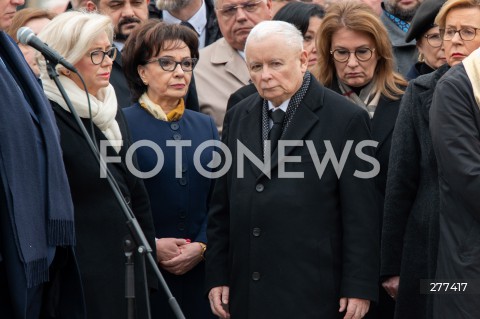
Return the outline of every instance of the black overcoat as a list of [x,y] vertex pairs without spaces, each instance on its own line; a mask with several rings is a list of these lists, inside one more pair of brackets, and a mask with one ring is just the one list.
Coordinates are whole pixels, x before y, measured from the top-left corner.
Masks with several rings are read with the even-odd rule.
[[420,279],[434,278],[435,273],[438,239],[438,181],[437,166],[428,125],[430,121],[428,113],[431,105],[434,91],[437,82],[449,67],[445,65],[435,72],[421,76],[411,81],[403,98],[395,129],[393,133],[384,209],[384,217],[382,233],[381,258],[381,273],[382,277],[400,276],[400,284],[396,300],[395,319],[405,318],[418,319],[431,318],[431,296],[424,294],[420,294]]
[[430,129],[434,151],[437,159],[439,184],[439,239],[436,276],[435,282],[449,283],[448,294],[434,294],[433,310],[435,319],[448,319],[452,318],[473,319],[480,318],[479,298],[480,256],[480,201],[478,200],[480,187],[480,109],[471,85],[478,87],[478,82],[471,83],[463,64],[458,64],[450,69],[438,82],[434,95],[430,112]]
[[[358,142],[370,139],[367,113],[335,93],[323,87],[312,77],[312,82],[282,139],[304,141],[304,147],[286,148],[286,156],[300,156],[301,162],[285,162],[285,172],[304,172],[303,178],[279,178],[278,150],[272,154],[271,179],[247,159],[242,166],[237,163],[237,147],[242,143],[262,161],[261,109],[263,101],[258,94],[253,94],[239,103],[226,114],[223,139],[232,152],[233,163],[230,171],[216,182],[207,229],[208,244],[207,255],[207,289],[225,285],[230,286],[230,309],[233,319],[274,318],[278,319],[305,318],[331,319],[338,318],[338,303],[341,296],[376,300],[378,293],[378,196],[373,179],[364,179],[353,176],[355,169],[365,172],[372,171],[372,165],[356,156],[354,150]],[[344,168],[338,179],[331,162],[326,166],[322,176],[318,175],[305,141],[312,141],[320,161],[326,153],[326,144],[330,143],[338,159],[349,139],[354,144],[346,159]],[[236,174],[244,168],[244,178],[238,178]]]
[[[127,312],[125,294],[125,259],[123,247],[123,241],[130,233],[126,224],[126,219],[106,179],[100,177],[100,169],[71,114],[62,109],[57,103],[51,101],[60,133],[64,161],[70,185],[74,205],[77,242],[76,250],[85,294],[88,318],[97,319],[127,318]],[[119,154],[122,159],[122,163],[109,163],[108,166],[150,243],[150,247],[155,247],[155,234],[148,196],[143,181],[132,174],[125,165],[125,157],[127,149],[130,145],[130,136],[121,110],[116,117],[125,143]],[[139,318],[146,318],[145,307],[145,293],[139,258],[135,258],[136,280],[136,300]],[[147,264],[148,281],[151,288],[156,287],[156,282],[151,268]],[[98,128],[94,126],[97,143],[107,139]],[[87,131],[90,131],[90,120],[82,119]],[[110,146],[108,156],[118,155]]]

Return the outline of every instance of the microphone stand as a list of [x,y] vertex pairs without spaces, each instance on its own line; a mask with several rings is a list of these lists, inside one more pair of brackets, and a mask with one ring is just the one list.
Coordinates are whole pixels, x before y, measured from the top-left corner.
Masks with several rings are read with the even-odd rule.
[[[127,220],[127,225],[138,248],[137,250],[144,259],[146,256],[162,287],[167,295],[169,304],[177,319],[186,319],[177,301],[171,292],[152,255],[152,250],[138,222],[118,187],[114,178],[87,131],[71,102],[61,83],[58,78],[58,74],[55,68],[56,64],[50,61],[45,57],[49,77],[54,81],[59,90],[76,122],[83,134],[88,144],[90,149],[101,168],[107,172],[107,180]],[[150,317],[149,297],[147,293],[146,297],[148,314],[148,319]],[[145,279],[146,292],[148,292],[147,282]],[[131,305],[130,298],[128,304]],[[76,74],[80,77],[79,73]],[[130,308],[129,313],[132,311]]]

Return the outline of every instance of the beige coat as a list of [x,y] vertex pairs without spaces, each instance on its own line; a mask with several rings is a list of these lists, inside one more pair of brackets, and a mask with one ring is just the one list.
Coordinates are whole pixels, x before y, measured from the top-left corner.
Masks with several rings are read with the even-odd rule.
[[214,120],[220,135],[221,133],[228,99],[230,95],[240,88],[249,83],[250,78],[248,70],[245,62],[238,52],[227,43],[223,37],[200,51],[200,59],[194,71],[197,93],[201,112],[211,116]]

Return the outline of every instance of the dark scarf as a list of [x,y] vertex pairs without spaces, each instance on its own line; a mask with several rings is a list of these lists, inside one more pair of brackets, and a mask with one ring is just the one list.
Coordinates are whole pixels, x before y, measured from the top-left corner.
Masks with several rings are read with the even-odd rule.
[[[24,265],[28,288],[48,281],[48,264],[47,259],[48,247],[73,245],[75,241],[72,198],[61,154],[59,134],[51,107],[43,92],[17,46],[4,32],[0,31],[0,56],[14,74],[14,77],[0,62],[0,90],[1,94],[0,113],[0,181],[4,186],[8,208],[19,256]],[[37,139],[40,134],[44,145],[37,145]],[[37,159],[45,158],[45,168]],[[43,147],[43,154],[36,153]]]
[[[311,81],[311,73],[308,71],[306,71],[303,80],[302,84],[300,88],[292,97],[289,102],[282,127],[282,133],[281,137],[284,136],[287,129],[293,118],[296,111],[304,97],[309,86]],[[265,141],[268,140],[268,134],[270,129],[269,124],[268,107],[268,103],[266,99],[263,100],[262,117],[262,137],[264,148],[264,154],[265,152]]]

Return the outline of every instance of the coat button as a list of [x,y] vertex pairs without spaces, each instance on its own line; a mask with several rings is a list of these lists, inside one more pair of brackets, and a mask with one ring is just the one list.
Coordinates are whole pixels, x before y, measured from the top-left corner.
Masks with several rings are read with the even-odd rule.
[[185,173],[188,169],[186,164],[182,164],[182,173]]
[[252,278],[255,282],[256,281],[260,280],[260,273],[258,272],[253,272],[252,274]]
[[178,228],[180,231],[184,231],[185,229],[185,223],[183,222],[179,222],[178,224]]
[[256,187],[256,191],[259,192],[263,192],[264,188],[264,185],[262,184],[257,184]]
[[181,140],[181,135],[179,133],[175,133],[173,136],[173,139],[179,141],[177,140]]
[[185,219],[186,217],[186,211],[182,211],[179,213],[179,217],[182,219]]
[[187,184],[187,180],[186,177],[183,177],[179,179],[179,183],[180,185],[185,186]]
[[179,126],[179,124],[177,123],[171,123],[170,127],[171,127],[172,130],[178,130]]
[[252,232],[254,237],[259,237],[261,233],[261,229],[259,228],[253,228],[253,231]]

